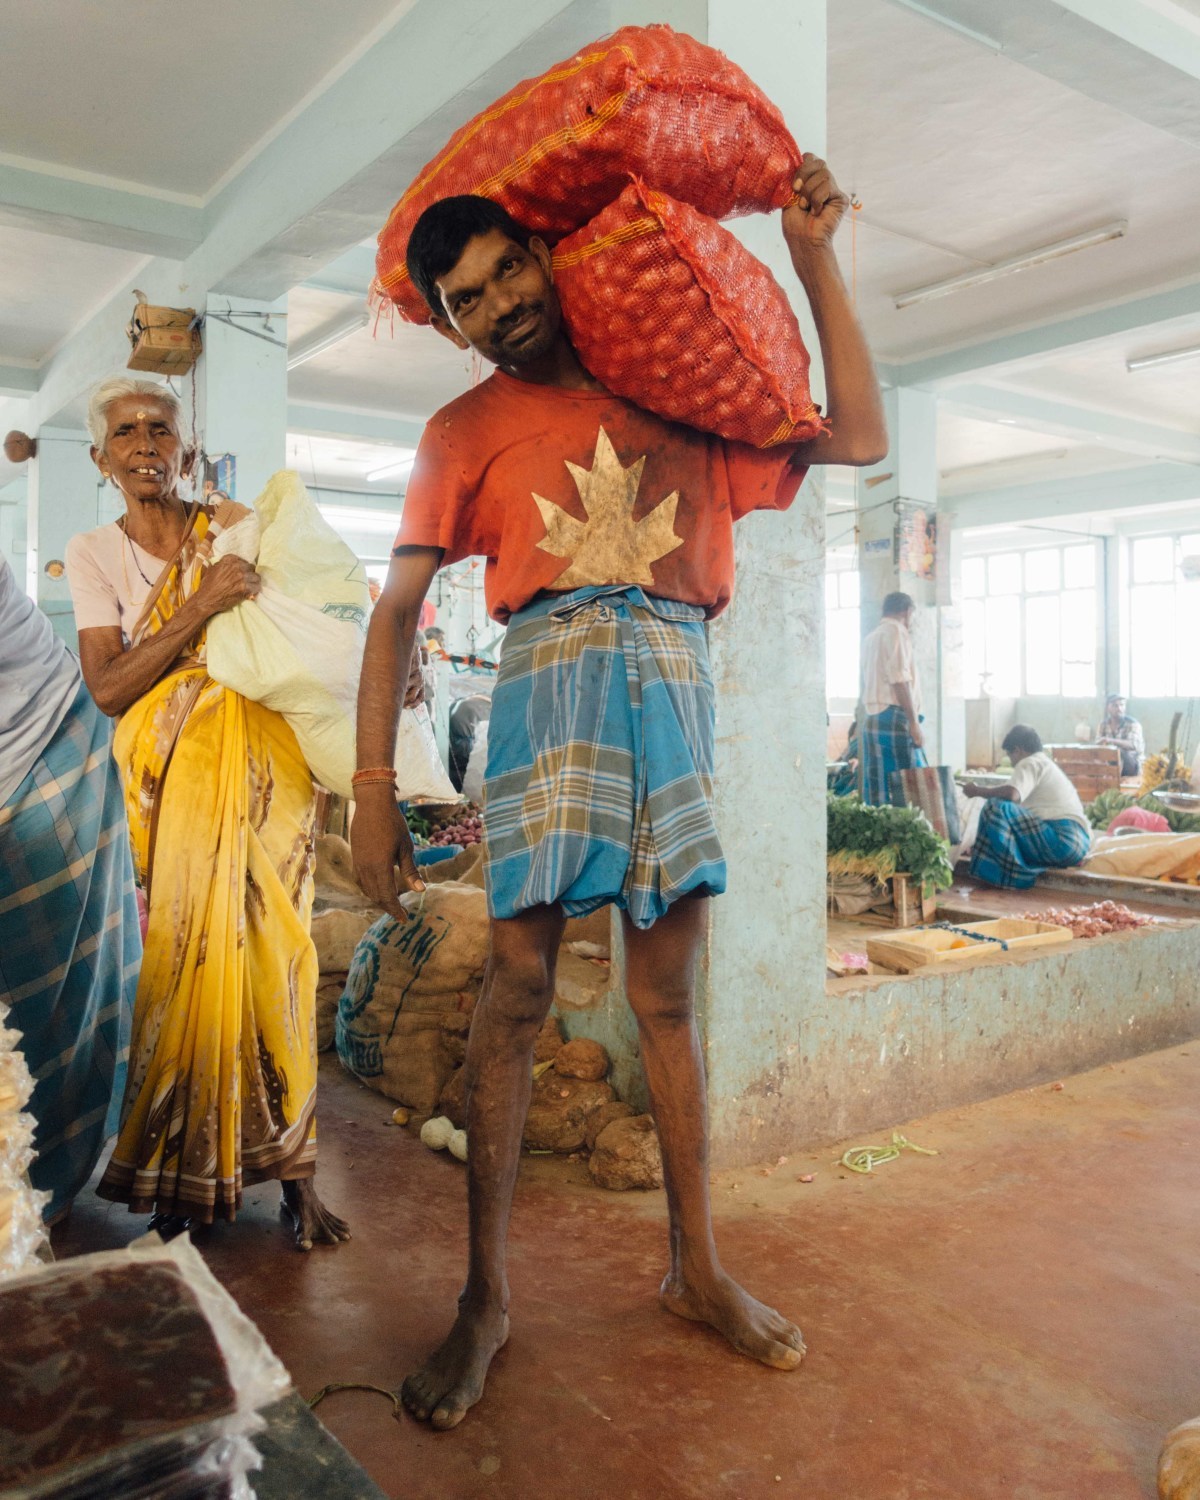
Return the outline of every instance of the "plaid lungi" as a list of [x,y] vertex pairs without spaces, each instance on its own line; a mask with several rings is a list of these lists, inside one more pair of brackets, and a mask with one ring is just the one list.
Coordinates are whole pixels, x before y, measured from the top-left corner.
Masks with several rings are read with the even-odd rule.
[[539,905],[560,903],[568,915],[580,916],[612,902],[626,912],[637,927],[647,928],[687,893],[719,894],[726,886],[726,867],[715,825],[713,804],[714,702],[702,610],[692,605],[648,597],[637,587],[584,589],[535,601],[510,620],[492,707],[485,788],[486,872],[489,910],[500,919]]
[[864,718],[860,732],[861,751],[859,767],[861,800],[874,806],[891,802],[891,775],[895,771],[927,766],[924,751],[913,744],[904,712],[894,704],[878,715],[869,715]]
[[36,1084],[28,1109],[36,1122],[32,1185],[52,1193],[47,1218],[65,1208],[88,1180],[105,1140],[117,1127],[125,1076],[133,1004],[141,957],[141,942],[123,795],[111,753],[112,727],[81,684],[73,704],[36,764],[0,812],[0,998],[12,1007],[7,1023],[22,1033],[21,1049]]
[[1046,869],[1071,867],[1082,862],[1090,848],[1090,832],[1073,819],[1045,820],[1018,803],[993,798],[987,801],[981,814],[970,866],[971,875],[991,885],[1021,889],[1028,889]]

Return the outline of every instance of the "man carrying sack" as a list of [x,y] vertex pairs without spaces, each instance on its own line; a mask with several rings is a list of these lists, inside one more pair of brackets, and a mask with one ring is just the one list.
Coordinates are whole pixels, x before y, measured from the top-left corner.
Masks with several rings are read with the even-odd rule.
[[370,624],[359,699],[355,870],[366,894],[402,921],[399,890],[422,889],[387,767],[420,608],[437,568],[469,554],[486,555],[488,609],[509,627],[493,703],[486,788],[486,871],[492,948],[467,1054],[470,1238],[469,1274],[451,1334],[402,1391],[409,1411],[438,1428],[453,1428],[481,1396],[488,1368],[509,1332],[506,1242],[537,1033],[554,999],[555,958],[566,918],[615,904],[623,914],[628,992],[664,1159],[672,1260],[660,1293],[664,1308],[717,1329],[738,1351],[778,1369],[794,1369],[805,1353],[799,1329],[737,1285],[721,1267],[713,1240],[709,1198],[704,1065],[694,1018],[694,978],[708,920],[704,899],[725,889],[726,871],[713,813],[714,705],[703,624],[727,603],[733,585],[733,521],[754,509],[786,509],[812,463],[873,464],[886,452],[886,426],[871,360],[831,245],[849,202],[823,162],[806,156],[781,221],[793,264],[813,310],[825,363],[830,431],[803,443],[759,450],[660,419],[611,394],[586,372],[562,329],[549,249],[488,198],[452,197],[427,208],[408,241],[407,264],[442,336],[496,365],[494,374],[432,418],[421,441],[387,582]]

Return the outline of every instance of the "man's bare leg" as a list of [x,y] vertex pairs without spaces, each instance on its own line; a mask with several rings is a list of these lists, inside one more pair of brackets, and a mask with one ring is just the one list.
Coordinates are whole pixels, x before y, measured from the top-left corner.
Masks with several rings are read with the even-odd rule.
[[671,1265],[660,1292],[661,1305],[678,1315],[710,1324],[740,1352],[778,1369],[794,1369],[806,1352],[799,1329],[779,1313],[754,1299],[725,1273],[718,1260],[712,1229],[709,1187],[707,1105],[704,1067],[694,1013],[695,974],[707,917],[706,902],[700,898],[684,898],[648,930],[637,930],[627,919],[624,923],[627,993],[638,1024],[642,1057],[663,1155],[665,1184],[669,1208]]
[[555,965],[565,920],[558,908],[540,907],[492,925],[490,957],[479,1002],[473,1017],[465,1064],[468,1140],[469,1268],[457,1318],[447,1339],[402,1387],[402,1400],[411,1414],[441,1430],[455,1427],[481,1396],[491,1359],[507,1340],[509,1291],[506,1274],[506,1242],[524,1125],[530,1101],[534,1042],[553,1000]]

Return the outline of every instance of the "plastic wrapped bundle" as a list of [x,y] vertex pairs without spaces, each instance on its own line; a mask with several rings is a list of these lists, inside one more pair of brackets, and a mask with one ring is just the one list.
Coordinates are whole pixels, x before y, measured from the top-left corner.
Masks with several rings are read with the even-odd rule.
[[825,429],[808,387],[809,357],[788,298],[768,269],[727,230],[696,210],[636,181],[584,228],[559,244],[553,268],[567,330],[584,366],[611,391],[663,417],[759,447],[807,440]]
[[249,1436],[264,1426],[258,1410],[283,1397],[290,1387],[284,1369],[185,1239],[166,1247],[151,1237],[129,1250],[81,1257],[12,1278],[0,1291],[0,1497],[27,1500],[151,1500],[252,1500],[245,1475],[259,1464]]
[[463,194],[486,196],[500,203],[519,223],[552,242],[582,226],[619,195],[632,175],[716,218],[780,208],[788,201],[801,155],[779,112],[745,74],[721,53],[663,25],[624,28],[535,79],[524,81],[459,131],[419,175],[395,207],[379,239],[376,289],[412,322],[428,323],[430,311],[408,276],[405,259],[410,234],[422,212],[438,199]]
[[0,1281],[37,1263],[38,1256],[47,1241],[42,1216],[50,1195],[32,1188],[27,1172],[33,1159],[34,1121],[24,1108],[32,1094],[34,1085],[19,1047],[20,1033],[6,1026],[7,1007],[0,1005]]

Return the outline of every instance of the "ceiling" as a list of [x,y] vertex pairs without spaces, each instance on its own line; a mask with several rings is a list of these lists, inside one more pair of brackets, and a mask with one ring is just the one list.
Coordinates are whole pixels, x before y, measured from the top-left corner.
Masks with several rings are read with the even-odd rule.
[[[1195,223],[1200,222],[1200,162],[1196,145],[918,13],[907,0],[829,0],[828,156],[839,178],[862,201],[855,228],[842,233],[840,253],[874,352],[895,381],[918,367],[944,398],[938,421],[938,462],[945,494],[958,495],[1140,468],[1155,460],[1153,430],[1189,442],[1200,436],[1200,362],[1129,375],[1127,357],[1200,342],[1200,313],[1121,328],[994,360],[986,369],[941,380],[938,363],[956,351],[1191,283],[1197,276]],[[10,166],[72,181],[122,184],[133,200],[209,204],[409,13],[437,9],[438,0],[340,0],[336,7],[305,0],[207,0],[201,7],[132,0],[107,8],[68,0],[0,0],[10,70],[0,100],[0,190]],[[364,436],[362,421],[329,432],[329,412],[421,421],[477,378],[470,360],[432,332],[397,322],[362,327],[290,372],[289,398],[327,412],[320,436],[292,434],[297,462],[322,486],[373,492],[363,475],[396,441]],[[0,366],[42,365],[145,262],[137,251],[31,228],[0,193]],[[1128,225],[1124,238],[899,312],[894,295],[1119,220]],[[363,303],[365,275],[337,290],[301,283],[288,296],[288,337],[291,350],[345,323]],[[382,221],[399,185],[385,173],[362,179],[355,205]],[[994,413],[953,400],[960,384],[1003,394]],[[1200,0],[1128,0],[1135,7],[1200,16]],[[467,49],[491,0],[464,0],[475,19],[460,41]],[[1076,414],[1058,426],[1032,414],[1051,402]],[[1148,425],[1136,452],[1123,439],[1131,421]],[[429,127],[428,154],[446,137],[441,124]],[[1141,55],[1130,47],[1127,71],[1137,79]],[[290,248],[306,255],[302,220]],[[955,0],[928,0],[925,10],[954,9]],[[838,476],[830,489],[844,501],[847,476]],[[610,11],[597,0],[597,31]],[[1053,11],[1056,0],[1023,0]]]
[[6,156],[46,164],[68,174],[92,174],[163,193],[201,201],[290,114],[337,73],[340,64],[370,44],[377,29],[409,8],[392,0],[338,0],[335,5],[286,0],[205,0],[199,4],[165,4],[160,0],[121,0],[118,5],[82,4],[77,0],[4,0],[0,7],[8,66],[0,100],[0,148]]

